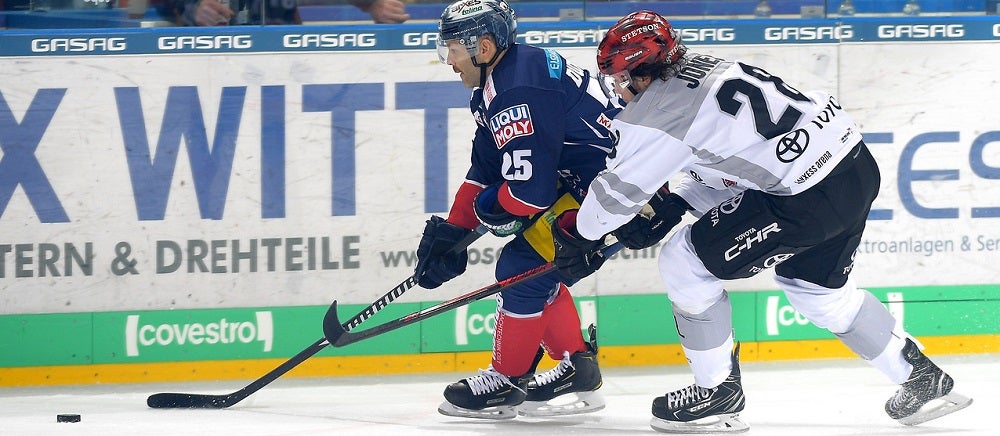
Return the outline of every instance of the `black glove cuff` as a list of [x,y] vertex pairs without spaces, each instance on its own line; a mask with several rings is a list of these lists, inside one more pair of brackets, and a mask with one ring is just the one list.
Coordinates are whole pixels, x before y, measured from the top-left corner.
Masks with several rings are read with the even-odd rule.
[[499,203],[497,196],[499,188],[499,184],[487,188],[476,196],[473,204],[475,213],[480,222],[493,234],[500,237],[510,236],[521,232],[527,225],[530,217],[514,215],[505,210]]
[[564,276],[577,280],[585,277],[597,271],[603,264],[606,259],[600,249],[604,240],[592,241],[581,237],[576,229],[575,217],[576,211],[570,210],[560,215],[552,227],[556,253],[553,261]]
[[676,193],[671,192],[665,195],[656,195],[650,200],[649,204],[653,209],[655,214],[663,216],[678,215],[682,215],[688,211],[693,210],[689,203]]

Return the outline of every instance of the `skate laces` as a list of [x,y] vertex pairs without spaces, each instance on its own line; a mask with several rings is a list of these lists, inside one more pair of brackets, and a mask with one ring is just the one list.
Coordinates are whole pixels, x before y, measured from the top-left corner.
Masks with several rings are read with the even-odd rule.
[[491,367],[485,370],[481,370],[479,375],[467,378],[466,380],[474,395],[480,395],[494,391],[505,385],[511,386],[523,392],[524,390],[510,381],[510,378],[498,372]]
[[695,384],[693,384],[681,390],[667,393],[668,408],[676,409],[707,399],[712,394],[712,389],[703,388]]
[[564,357],[557,366],[550,370],[540,374],[536,374],[534,377],[534,381],[537,386],[542,386],[549,383],[553,383],[561,377],[568,371],[574,367],[570,359],[570,355],[568,352],[564,352]]
[[894,410],[898,410],[907,407],[911,407],[911,402],[916,399],[917,395],[913,386],[908,386],[905,384],[899,388],[894,396],[890,399],[889,406]]

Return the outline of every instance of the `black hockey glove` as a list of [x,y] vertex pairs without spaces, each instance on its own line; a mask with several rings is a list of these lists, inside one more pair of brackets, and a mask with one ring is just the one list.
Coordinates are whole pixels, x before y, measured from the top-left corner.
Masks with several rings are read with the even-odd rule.
[[417,263],[414,274],[420,286],[429,289],[433,289],[465,272],[467,265],[467,249],[457,253],[449,253],[452,247],[466,236],[471,231],[450,223],[438,216],[432,216],[427,221],[421,240],[416,251]]
[[500,237],[504,237],[516,234],[528,226],[530,218],[526,216],[520,216],[514,215],[506,211],[499,203],[497,195],[502,182],[486,188],[475,197],[474,204],[474,210],[477,217],[482,224],[493,234]]
[[692,209],[686,201],[675,193],[670,193],[665,184],[651,199],[648,204],[652,210],[652,215],[640,213],[627,223],[617,229],[611,233],[626,247],[637,250],[652,246],[659,242],[681,221],[683,216],[687,211]]
[[580,236],[576,229],[576,220],[577,210],[568,210],[560,214],[552,227],[555,249],[555,256],[553,262],[564,276],[571,279],[578,280],[590,275],[599,269],[607,259],[600,250],[602,246],[602,241],[591,241]]

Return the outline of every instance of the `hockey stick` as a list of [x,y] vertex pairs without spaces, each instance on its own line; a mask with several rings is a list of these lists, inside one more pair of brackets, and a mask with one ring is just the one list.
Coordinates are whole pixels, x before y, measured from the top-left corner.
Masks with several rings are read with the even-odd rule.
[[[167,393],[157,393],[148,397],[147,404],[149,408],[203,408],[216,409],[227,408],[241,401],[270,383],[331,344],[323,337],[271,371],[244,387],[232,393],[215,395],[209,394]],[[381,310],[401,295],[417,284],[416,279],[411,276],[346,322],[341,328],[346,331],[354,328]],[[465,249],[480,237],[488,231],[484,226],[480,226],[457,243],[449,252],[457,252]]]
[[229,407],[241,401],[250,395],[259,390],[279,377],[329,345],[324,337],[317,341],[273,370],[244,387],[232,393],[216,395],[206,394],[172,393],[157,393],[148,397],[147,404],[149,408],[197,408],[220,409]]
[[[498,282],[427,308],[358,332],[350,332],[340,323],[337,311],[337,303],[335,299],[323,320],[323,329],[326,341],[336,347],[340,347],[367,339],[414,323],[419,322],[494,294],[521,283],[558,270],[552,261],[542,265]],[[623,245],[619,241],[601,249],[602,253],[607,257],[622,249]]]
[[[344,325],[344,329],[353,329],[380,311],[390,303],[417,284],[417,280],[415,276],[411,276],[364,309]],[[465,250],[480,237],[489,231],[484,225],[480,225],[467,235],[449,250],[446,254],[454,254]]]

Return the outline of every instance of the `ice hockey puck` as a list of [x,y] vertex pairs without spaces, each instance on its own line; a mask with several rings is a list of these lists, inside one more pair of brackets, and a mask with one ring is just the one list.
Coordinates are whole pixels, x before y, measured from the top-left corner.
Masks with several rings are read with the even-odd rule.
[[75,423],[81,421],[81,416],[78,414],[58,414],[57,417],[57,422],[62,423]]

